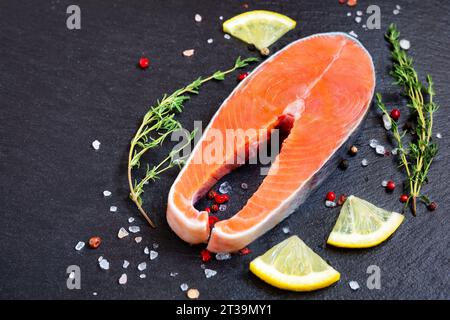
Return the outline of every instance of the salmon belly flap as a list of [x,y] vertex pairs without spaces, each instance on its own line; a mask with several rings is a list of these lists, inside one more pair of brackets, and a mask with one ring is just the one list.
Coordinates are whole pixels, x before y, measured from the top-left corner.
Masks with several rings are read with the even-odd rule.
[[[169,225],[180,238],[192,244],[208,243],[207,249],[213,252],[234,252],[244,247],[275,226],[295,210],[317,184],[317,175],[360,125],[369,108],[375,85],[374,66],[370,55],[358,41],[343,33],[327,33],[311,36],[294,42],[264,62],[243,81],[239,85],[224,102],[211,121],[171,188],[168,201],[167,218]],[[208,212],[194,209],[194,204],[220,179],[239,165],[239,159],[253,154],[263,139],[259,133],[273,129],[285,115],[292,119],[289,133],[263,182],[239,212],[229,219],[217,222],[211,230],[208,223]],[[225,138],[230,130],[234,132],[246,131],[245,138],[237,139],[231,144]]]

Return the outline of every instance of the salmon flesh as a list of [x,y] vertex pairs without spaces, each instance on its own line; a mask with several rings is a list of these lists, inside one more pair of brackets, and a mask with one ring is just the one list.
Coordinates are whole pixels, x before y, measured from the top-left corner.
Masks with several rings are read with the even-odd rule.
[[[234,252],[245,247],[295,211],[308,195],[324,178],[332,161],[361,124],[369,108],[373,96],[375,84],[375,73],[371,56],[357,40],[343,33],[324,33],[297,40],[265,61],[238,85],[217,111],[171,188],[168,198],[167,221],[174,232],[182,239],[191,244],[208,243],[207,249],[212,252]],[[212,229],[209,225],[207,212],[198,210],[193,206],[220,179],[240,164],[235,164],[238,153],[247,157],[255,153],[262,142],[258,133],[246,135],[231,146],[227,145],[214,154],[214,161],[210,161],[211,155],[208,151],[224,142],[216,137],[218,132],[226,136],[227,129],[242,130],[254,129],[270,131],[279,126],[281,121],[285,122],[288,118],[290,131],[261,185],[239,212],[229,219],[217,222]]]

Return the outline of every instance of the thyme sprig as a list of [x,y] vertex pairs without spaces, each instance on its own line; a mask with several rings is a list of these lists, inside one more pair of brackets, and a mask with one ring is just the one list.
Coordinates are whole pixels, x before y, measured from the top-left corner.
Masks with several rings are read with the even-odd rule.
[[432,77],[427,75],[425,85],[420,81],[417,73],[413,65],[413,59],[407,55],[406,51],[400,47],[400,34],[395,24],[391,24],[386,35],[386,40],[391,44],[391,55],[393,62],[393,68],[391,74],[395,79],[395,83],[403,88],[403,93],[408,100],[408,106],[415,118],[416,125],[415,136],[407,146],[404,145],[403,140],[407,132],[401,132],[397,124],[390,116],[383,102],[380,94],[377,94],[377,106],[391,122],[393,135],[397,143],[401,166],[405,169],[408,180],[408,186],[410,194],[407,202],[405,206],[411,205],[412,212],[415,216],[417,209],[417,198],[428,204],[430,201],[427,196],[421,193],[422,185],[428,182],[428,173],[434,158],[438,152],[438,148],[432,139],[432,133],[434,113],[438,110],[438,106],[434,101],[435,92]]
[[165,95],[152,106],[150,108],[144,116],[142,122],[131,141],[128,160],[128,180],[130,191],[130,197],[137,207],[140,212],[151,226],[156,227],[142,206],[143,204],[142,195],[144,191],[144,186],[149,182],[158,179],[160,174],[176,166],[181,166],[185,159],[176,157],[177,154],[185,147],[192,142],[195,132],[191,133],[186,143],[172,152],[158,164],[152,167],[148,165],[144,177],[140,179],[133,179],[132,173],[133,169],[139,168],[141,164],[141,159],[144,154],[150,150],[159,146],[164,142],[166,138],[176,131],[182,129],[180,122],[174,118],[176,113],[182,112],[184,103],[190,100],[190,94],[198,94],[201,86],[205,83],[212,80],[224,80],[226,75],[238,69],[243,68],[254,62],[259,60],[253,57],[245,59],[238,57],[233,67],[225,71],[218,71],[206,78],[198,78],[186,86],[177,90],[169,95]]

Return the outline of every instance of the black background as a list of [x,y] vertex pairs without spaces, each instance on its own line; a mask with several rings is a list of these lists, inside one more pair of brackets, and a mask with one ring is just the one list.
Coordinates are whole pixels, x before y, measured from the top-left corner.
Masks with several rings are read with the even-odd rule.
[[[385,193],[380,181],[391,178],[399,185],[403,175],[397,170],[394,157],[379,157],[368,146],[369,139],[376,138],[388,145],[378,112],[373,106],[357,141],[360,151],[345,172],[337,170],[291,217],[252,244],[253,254],[244,257],[234,256],[230,261],[213,261],[207,266],[219,272],[214,278],[205,279],[198,254],[203,247],[190,247],[173,234],[165,221],[167,193],[177,174],[175,169],[147,188],[144,198],[145,205],[159,228],[150,229],[127,198],[126,165],[129,142],[147,108],[164,93],[169,93],[196,78],[232,65],[236,57],[254,55],[239,40],[222,38],[220,15],[228,18],[245,10],[242,1],[75,1],[81,8],[81,30],[71,31],[66,28],[66,9],[73,1],[22,1],[2,0],[0,4],[0,275],[0,298],[129,299],[185,299],[178,285],[184,282],[199,289],[203,299],[376,299],[449,298],[449,208],[448,121],[450,49],[448,24],[450,5],[445,1],[360,1],[355,10],[339,5],[337,0],[321,1],[247,1],[250,9],[267,9],[286,14],[298,21],[298,26],[273,46],[276,50],[301,37],[321,32],[354,30],[373,56],[377,72],[377,91],[382,92],[390,105],[405,107],[388,73],[390,68],[389,52],[382,35],[390,22],[396,22],[404,37],[411,41],[415,64],[421,75],[428,72],[433,75],[441,108],[436,119],[435,132],[441,132],[440,155],[430,173],[430,184],[423,189],[441,205],[435,213],[429,213],[422,205],[416,218],[407,213],[405,222],[390,240],[373,249],[351,251],[328,248],[324,244],[339,210],[325,208],[322,200],[327,190],[358,195],[388,209],[402,210],[398,200],[401,186],[392,194]],[[282,230],[286,225],[342,274],[341,281],[332,287],[313,293],[290,293],[271,288],[248,272],[249,261],[286,237]],[[236,84],[234,75],[223,82],[204,85],[200,95],[191,101],[179,118],[188,129],[192,128],[194,120],[202,120],[206,124]],[[238,210],[258,184],[255,168],[246,167],[226,178],[234,187],[229,215]],[[365,10],[369,4],[378,4],[382,11],[382,30],[365,31],[353,21],[356,10]],[[127,227],[129,216],[135,217],[144,239],[139,245],[130,237],[120,240],[116,236],[120,227]],[[80,265],[82,272],[82,290],[66,289],[66,267],[73,264]],[[365,287],[367,267],[373,264],[381,267],[382,290],[370,290]],[[98,250],[75,251],[74,247],[79,240],[86,240],[93,235],[99,235],[105,240]],[[143,247],[159,242],[159,258],[150,262],[143,252]],[[127,286],[118,285],[123,258],[130,261]],[[147,71],[140,70],[135,66],[140,56],[149,56],[151,64]],[[148,261],[147,279],[139,279],[136,265],[143,261]],[[109,271],[100,270],[96,260],[101,254],[112,263]],[[149,158],[154,161],[168,152],[172,146],[168,143]],[[349,280],[357,280],[362,288],[354,293],[348,286]],[[192,48],[197,50],[192,58],[183,57],[180,52]],[[90,145],[95,138],[102,142],[100,151],[94,151]],[[402,6],[401,14],[396,16],[391,13],[397,3]],[[245,192],[238,187],[241,182],[248,182],[250,190]],[[193,22],[196,12],[204,17],[200,24]],[[112,190],[112,197],[104,199],[102,190]],[[109,205],[117,205],[118,213],[109,213]],[[365,157],[371,163],[363,169],[360,162]],[[169,272],[179,272],[176,278],[169,277]],[[214,38],[214,44],[207,44],[207,38]]]

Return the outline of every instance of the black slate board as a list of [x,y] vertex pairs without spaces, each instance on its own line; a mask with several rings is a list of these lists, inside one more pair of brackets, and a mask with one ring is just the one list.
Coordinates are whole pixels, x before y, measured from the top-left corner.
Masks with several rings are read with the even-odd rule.
[[[382,30],[365,31],[353,21],[355,10],[338,4],[338,0],[320,1],[248,1],[249,9],[267,9],[286,14],[298,21],[298,27],[275,45],[278,49],[298,38],[320,32],[354,30],[373,56],[377,72],[377,88],[390,103],[404,105],[388,73],[390,67],[389,52],[382,35],[389,22],[396,22],[405,37],[411,41],[417,68],[423,76],[427,71],[434,76],[440,106],[435,131],[443,134],[440,144],[440,155],[430,173],[431,184],[424,189],[441,205],[432,215],[421,207],[416,219],[408,214],[405,222],[390,240],[371,250],[344,251],[325,247],[324,243],[339,211],[323,207],[323,197],[328,190],[361,196],[385,208],[401,211],[401,205],[397,200],[401,187],[391,195],[385,193],[379,183],[386,178],[403,179],[392,157],[379,157],[367,146],[369,139],[376,138],[387,145],[386,135],[375,108],[370,112],[357,143],[360,149],[347,171],[336,171],[291,217],[251,245],[254,254],[243,257],[236,256],[226,262],[211,261],[209,267],[219,272],[214,278],[206,281],[198,255],[202,247],[190,247],[176,237],[165,223],[166,195],[177,174],[176,169],[148,188],[144,200],[158,226],[157,230],[150,230],[127,198],[126,167],[128,143],[147,107],[164,93],[173,91],[194,78],[230,65],[238,55],[249,56],[246,45],[236,40],[223,38],[219,16],[230,17],[245,10],[241,1],[76,1],[82,11],[82,30],[70,31],[65,27],[66,9],[73,2],[62,0],[39,2],[3,0],[0,6],[0,298],[127,299],[184,299],[179,286],[183,281],[199,289],[203,299],[377,299],[450,298],[449,221],[448,121],[450,53],[449,2],[398,0],[402,8],[400,15],[392,15],[395,3],[391,1],[375,1],[382,9]],[[303,294],[285,292],[269,287],[248,272],[249,261],[286,237],[281,230],[286,225],[342,273],[342,280],[332,287],[318,292]],[[187,128],[192,128],[194,120],[208,121],[236,84],[235,79],[230,78],[223,82],[205,85],[201,94],[189,103],[180,118]],[[228,179],[235,188],[231,196],[236,210],[249,195],[237,187],[244,181],[256,187],[250,169],[242,169]],[[144,240],[138,245],[130,238],[120,241],[115,235],[131,215],[136,218]],[[147,279],[139,279],[136,264],[146,260],[142,249],[155,241],[160,244],[158,260],[148,262]],[[382,269],[382,290],[370,290],[365,287],[367,266],[375,264]],[[82,290],[66,289],[66,268],[74,263],[82,269]],[[79,240],[86,240],[93,235],[99,235],[105,240],[100,249],[75,252],[74,247]],[[127,271],[129,280],[126,286],[117,285],[123,259],[128,259],[132,264]],[[136,68],[136,62],[142,54],[150,57],[151,65],[145,72]],[[99,269],[97,259],[102,254],[112,263],[108,272]],[[195,48],[197,53],[191,58],[181,57],[181,50]],[[348,286],[349,280],[357,280],[362,288],[355,293]],[[102,142],[101,149],[96,153],[90,145],[95,138]],[[356,9],[365,10],[373,1],[361,1]],[[106,200],[102,196],[102,190],[111,190],[114,195]],[[204,17],[198,26],[193,19],[196,12]],[[361,168],[360,162],[365,157],[371,162],[367,168]],[[118,214],[109,213],[109,205],[118,205]],[[158,150],[161,156],[170,150],[170,144]],[[171,271],[180,273],[175,279],[168,276]],[[345,16],[348,11],[354,12],[352,19]],[[215,40],[210,46],[206,41],[209,37]]]

